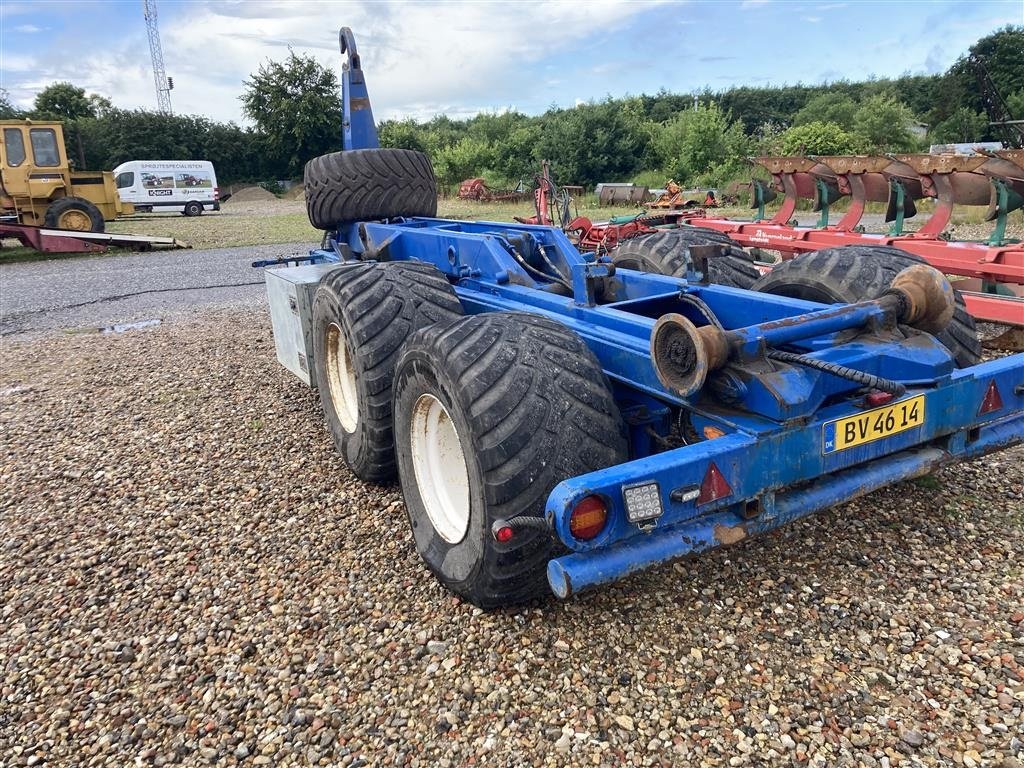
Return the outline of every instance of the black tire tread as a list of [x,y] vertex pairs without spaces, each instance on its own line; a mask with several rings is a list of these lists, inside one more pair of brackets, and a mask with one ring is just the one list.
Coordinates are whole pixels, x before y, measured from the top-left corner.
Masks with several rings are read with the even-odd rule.
[[44,226],[48,228],[57,228],[60,217],[66,210],[76,209],[86,212],[90,218],[91,226],[90,231],[96,233],[103,233],[105,229],[105,221],[102,214],[97,206],[87,199],[75,196],[66,196],[54,200],[47,208],[44,215]]
[[[824,302],[854,302],[875,298],[889,286],[898,272],[914,264],[928,264],[925,259],[892,246],[870,246],[852,245],[825,249],[806,253],[781,263],[755,283],[752,290]],[[959,291],[954,291],[956,303],[953,319],[948,328],[936,336],[952,353],[959,367],[967,367],[977,363],[981,356],[981,344],[977,334],[974,319],[970,314]]]
[[[627,456],[626,428],[599,362],[580,337],[560,323],[529,313],[495,312],[430,326],[416,332],[407,341],[408,354],[428,355],[457,395],[471,424],[473,458],[481,473],[488,528],[495,519],[522,516],[542,517],[549,492],[562,480],[623,462]],[[426,563],[445,585],[480,607],[489,608],[520,603],[551,594],[546,579],[546,563],[556,552],[556,541],[544,533],[527,530],[519,532],[511,544],[497,544],[488,537],[482,562],[467,583],[452,584],[434,564]],[[403,484],[412,478],[403,470]]]
[[730,287],[748,289],[760,277],[760,273],[754,265],[753,258],[734,241],[721,233],[713,232],[713,238],[703,230],[681,228],[660,231],[626,240],[612,252],[613,263],[619,266],[680,278],[684,278],[695,269],[689,247],[696,245],[728,245],[728,250],[724,255],[708,260],[709,282]]
[[305,166],[304,181],[307,214],[313,227],[329,231],[344,222],[420,216],[433,217],[437,210],[437,193],[436,182],[430,160],[423,153],[411,150],[389,148],[356,150],[331,153],[310,160]]
[[322,350],[318,346],[315,362],[318,387],[328,427],[339,451],[354,474],[369,482],[388,482],[395,476],[395,466],[391,403],[394,368],[405,340],[416,329],[441,321],[448,321],[462,316],[461,305],[446,277],[432,265],[420,262],[390,262],[385,264],[369,263],[339,269],[328,274],[318,287],[314,301],[314,329],[318,313],[331,312],[335,306],[342,316],[341,327],[347,331],[346,340],[356,348],[350,350],[357,368],[357,382],[361,379],[365,397],[357,428],[362,430],[362,439],[353,446],[332,409]]

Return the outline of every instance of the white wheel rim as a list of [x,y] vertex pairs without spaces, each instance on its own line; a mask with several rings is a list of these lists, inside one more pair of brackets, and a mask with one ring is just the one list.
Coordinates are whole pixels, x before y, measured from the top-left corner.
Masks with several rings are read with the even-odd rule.
[[437,533],[448,543],[456,544],[464,538],[469,526],[470,511],[468,471],[460,439],[452,418],[442,403],[433,395],[424,393],[418,398],[413,408],[410,427],[412,464],[419,493],[429,519]]
[[358,401],[354,368],[346,347],[342,330],[338,324],[332,322],[326,330],[326,369],[328,376],[328,386],[333,407],[344,430],[348,433],[354,433],[358,418]]

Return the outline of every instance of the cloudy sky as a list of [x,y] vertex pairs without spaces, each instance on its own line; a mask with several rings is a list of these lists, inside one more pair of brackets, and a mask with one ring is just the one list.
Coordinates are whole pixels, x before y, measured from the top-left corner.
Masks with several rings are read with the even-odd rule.
[[[297,0],[158,0],[158,13],[166,68],[176,85],[171,95],[174,111],[245,123],[238,98],[245,78],[268,59],[283,60],[289,47],[338,68],[337,29],[345,24],[355,31],[377,117],[467,116],[480,111],[513,108],[529,113],[611,95],[723,89],[730,86],[803,83],[942,72],[977,39],[1007,24],[1024,24],[1024,0],[976,0],[969,2],[806,2],[802,0],[671,1],[549,0],[542,2],[301,2]],[[36,92],[51,82],[65,80],[110,98],[116,106],[155,108],[156,100],[141,1],[0,0],[0,84],[18,105],[30,106]]]

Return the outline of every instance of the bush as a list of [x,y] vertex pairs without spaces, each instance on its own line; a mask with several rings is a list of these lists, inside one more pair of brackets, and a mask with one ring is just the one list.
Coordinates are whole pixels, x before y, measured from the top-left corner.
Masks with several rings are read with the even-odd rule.
[[790,128],[783,134],[781,146],[783,154],[790,155],[835,155],[856,154],[861,148],[861,139],[834,123],[816,121]]

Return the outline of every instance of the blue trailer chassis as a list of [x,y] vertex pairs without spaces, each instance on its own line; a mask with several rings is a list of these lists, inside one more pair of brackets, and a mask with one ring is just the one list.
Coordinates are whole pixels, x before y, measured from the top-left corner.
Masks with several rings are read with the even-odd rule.
[[[1024,353],[957,370],[946,348],[928,334],[904,337],[886,330],[884,312],[872,304],[830,306],[700,283],[698,274],[690,281],[613,268],[606,261],[579,253],[560,230],[527,225],[418,218],[388,222],[363,222],[343,227],[307,258],[315,263],[374,258],[386,261],[417,260],[433,264],[448,276],[466,312],[524,311],[554,318],[577,332],[597,355],[631,427],[631,461],[562,482],[549,496],[545,510],[553,532],[570,552],[549,562],[547,578],[559,598],[656,564],[736,542],[884,486],[1024,441]],[[701,323],[700,306],[738,338],[738,357],[722,379],[709,380],[709,391],[682,398],[660,382],[651,359],[650,338],[658,317],[669,312],[688,313]],[[924,422],[912,428],[839,451],[826,449],[828,426],[849,416],[871,412],[860,384],[799,365],[772,364],[770,373],[742,376],[743,366],[763,364],[765,348],[780,346],[816,358],[904,383],[907,392],[894,403],[924,397]],[[577,502],[597,494],[609,508],[609,523],[597,538],[585,542],[571,535],[569,517]],[[659,452],[648,427],[665,433],[671,410],[685,410],[695,430],[718,437]],[[656,520],[628,522],[623,488],[655,484],[663,512]],[[728,494],[700,504],[697,495],[713,464],[728,488]],[[1000,406],[979,414],[993,386],[999,395]],[[523,252],[543,253],[536,266],[524,265]]]
[[[705,284],[697,271],[685,280],[614,268],[608,258],[580,253],[559,229],[527,225],[415,218],[343,224],[303,260],[313,263],[416,260],[432,264],[448,277],[466,313],[521,311],[547,316],[569,327],[585,340],[613,385],[614,395],[629,427],[631,461],[563,481],[549,495],[546,505],[547,524],[568,552],[548,562],[548,581],[559,598],[656,564],[736,542],[884,486],[929,472],[938,467],[1024,442],[1024,353],[957,370],[948,350],[931,335],[899,332],[892,309],[881,301],[833,306]],[[652,335],[660,317],[678,315],[698,326],[714,325],[729,335],[730,359],[697,390],[684,396],[661,381],[652,354]],[[352,32],[342,29],[344,121],[341,143],[346,150],[379,146]],[[570,514],[579,501],[595,494],[608,506],[608,522],[597,537],[585,542],[571,534]],[[896,382],[895,398],[843,376],[806,364],[807,358]],[[624,493],[642,487],[661,513],[632,523]],[[683,420],[691,437],[684,446],[666,448],[665,437]],[[802,365],[769,360],[767,353],[778,348],[804,356]],[[886,434],[857,440],[878,427]]]

